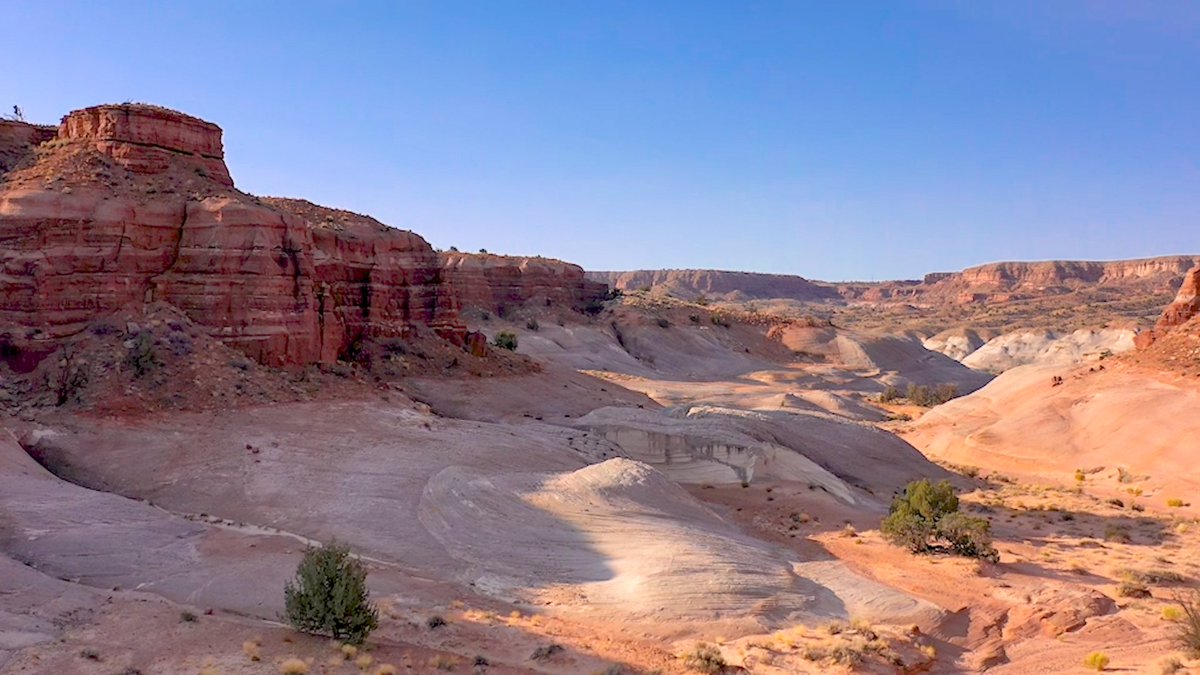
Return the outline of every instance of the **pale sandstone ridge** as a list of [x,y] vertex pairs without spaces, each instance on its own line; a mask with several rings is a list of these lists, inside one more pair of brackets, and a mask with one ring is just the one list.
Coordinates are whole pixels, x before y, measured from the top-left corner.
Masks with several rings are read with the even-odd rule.
[[643,270],[619,272],[587,272],[588,278],[605,283],[620,290],[657,289],[684,299],[691,299],[704,295],[715,299],[742,300],[776,298],[788,298],[802,300],[833,300],[839,297],[835,290],[794,275],[753,273],[732,271],[689,269]]
[[526,305],[559,306],[581,310],[604,299],[609,288],[606,284],[585,278],[584,270],[577,265],[549,258],[445,252],[440,254],[444,277],[464,307],[472,307],[502,314],[509,309]]
[[142,104],[99,105],[71,112],[63,118],[58,131],[58,138],[64,140],[80,140],[93,143],[96,150],[111,157],[121,166],[135,173],[159,173],[165,171],[173,162],[184,161],[205,172],[214,181],[232,187],[233,182],[224,162],[222,131],[218,125],[169,109]]
[[0,336],[8,362],[27,368],[94,319],[132,304],[165,301],[176,306],[211,335],[267,364],[284,365],[332,362],[366,338],[404,336],[425,327],[460,341],[464,331],[457,318],[457,303],[442,280],[438,257],[426,241],[414,233],[389,228],[369,218],[290,200],[261,200],[233,188],[221,157],[221,130],[214,125],[171,111],[144,105],[99,106],[67,115],[56,139],[42,145],[0,184]]

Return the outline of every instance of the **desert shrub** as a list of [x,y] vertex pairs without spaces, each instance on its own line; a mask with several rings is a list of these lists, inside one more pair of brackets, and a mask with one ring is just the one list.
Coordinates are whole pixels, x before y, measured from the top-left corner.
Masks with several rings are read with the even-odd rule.
[[1186,669],[1181,660],[1176,657],[1169,657],[1162,662],[1160,668],[1160,673],[1163,675],[1172,675]]
[[719,649],[711,645],[700,643],[691,651],[684,655],[684,665],[691,669],[703,673],[719,673],[724,670],[727,664]]
[[705,294],[701,293],[701,294],[697,296],[694,302],[698,305],[703,306],[707,306],[710,302],[708,298]]
[[992,545],[989,521],[959,513],[959,502],[950,483],[944,480],[934,485],[926,478],[908,484],[902,493],[894,499],[887,517],[881,522],[881,532],[890,542],[904,547],[915,553],[926,553],[941,549],[994,562],[998,561],[998,553]]
[[198,616],[194,613],[190,611],[183,611],[180,615],[181,621],[186,622],[195,622],[198,620]]
[[946,541],[953,552],[963,556],[978,558],[998,563],[998,553],[992,544],[989,521],[957,512],[944,516],[937,525],[938,536]]
[[374,662],[374,657],[366,653],[362,653],[354,661],[355,666],[361,670],[365,670],[371,666]]
[[1110,524],[1105,527],[1104,540],[1112,543],[1130,543],[1132,539],[1127,527],[1115,524]]
[[697,314],[689,314],[689,321],[694,324],[699,324],[701,321],[701,317]]
[[1170,498],[1166,500],[1167,507],[1179,508],[1185,506],[1184,500],[1180,498]]
[[1150,591],[1147,585],[1134,579],[1127,579],[1120,581],[1117,589],[1117,593],[1119,597],[1142,598],[1152,597]]
[[1177,621],[1176,642],[1188,658],[1200,658],[1200,591],[1192,591],[1186,595],[1179,592],[1174,598],[1180,609],[1181,616]]
[[670,327],[670,323],[669,320],[663,317],[660,317],[656,320],[656,324],[661,328],[665,329]]
[[432,667],[444,671],[452,671],[458,664],[458,660],[454,658],[441,655],[438,655],[430,659],[429,664]]
[[732,325],[727,318],[722,315],[718,314],[714,314],[710,316],[710,320],[713,325],[719,326],[724,328],[728,328]]
[[53,379],[53,386],[56,397],[56,405],[61,406],[73,400],[78,401],[80,396],[88,381],[86,370],[78,358],[74,349],[69,347],[65,347],[59,363],[59,368]]
[[497,333],[493,339],[493,345],[499,348],[515,351],[518,345],[518,341],[517,337],[514,333],[506,331],[502,331]]
[[445,626],[447,623],[445,619],[439,615],[435,615],[426,620],[426,624],[429,629],[434,629]]
[[160,361],[155,349],[153,333],[145,331],[138,334],[133,340],[133,344],[130,348],[127,357],[127,363],[134,373],[135,377],[142,377],[159,365]]
[[526,322],[526,327],[527,329],[535,332],[539,330],[540,326],[536,318],[529,318]]
[[531,654],[530,659],[536,661],[540,661],[548,659],[564,651],[564,647],[555,643],[538,647]]
[[891,402],[901,398],[901,395],[897,387],[893,385],[888,385],[880,396],[879,401],[885,403]]
[[1104,671],[1110,662],[1110,660],[1108,656],[1101,652],[1092,652],[1084,660],[1084,666],[1092,670],[1100,671]]
[[298,566],[295,579],[285,586],[285,602],[287,618],[294,628],[304,632],[328,635],[355,644],[361,644],[378,625],[378,611],[370,601],[365,581],[367,573],[361,562],[351,557],[348,548],[337,544],[329,544],[321,547],[308,549]]
[[935,388],[924,385],[909,383],[906,392],[906,398],[913,404],[924,407],[932,407],[958,397],[958,390],[956,385],[947,383],[939,385]]

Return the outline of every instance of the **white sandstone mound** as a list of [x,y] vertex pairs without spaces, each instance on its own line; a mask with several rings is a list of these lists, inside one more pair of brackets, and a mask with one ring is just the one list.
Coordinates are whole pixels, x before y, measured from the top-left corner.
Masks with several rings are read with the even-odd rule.
[[[618,458],[570,472],[491,475],[461,467],[448,467],[430,480],[421,498],[420,520],[453,557],[467,564],[467,580],[486,592],[519,598],[531,595],[539,601],[584,614],[603,616],[618,612],[629,621],[750,621],[765,625],[782,625],[886,607],[892,619],[928,619],[937,613],[927,604],[869,582],[839,565],[820,584],[796,573],[797,563],[789,552],[746,535],[711,511],[658,471],[640,462]],[[829,586],[853,587],[861,583],[871,587],[874,595],[889,600],[885,605],[840,597]]]
[[1133,330],[1108,328],[1098,330],[1082,329],[1066,334],[1043,330],[1014,332],[995,337],[962,359],[962,363],[971,368],[992,372],[1002,372],[1017,366],[1029,364],[1054,365],[1071,365],[1134,349],[1134,334]]
[[653,465],[674,480],[691,484],[749,482],[759,477],[809,484],[848,504],[868,504],[871,495],[888,495],[908,481],[924,476],[940,476],[946,473],[899,438],[867,424],[852,422],[830,414],[805,412],[751,411],[716,406],[700,405],[658,410],[611,407],[601,408],[575,421],[575,425],[611,442],[624,455]]
[[945,330],[923,340],[922,344],[928,349],[941,353],[953,359],[961,362],[966,356],[974,352],[996,336],[996,332],[989,330],[978,330],[966,328],[955,328]]

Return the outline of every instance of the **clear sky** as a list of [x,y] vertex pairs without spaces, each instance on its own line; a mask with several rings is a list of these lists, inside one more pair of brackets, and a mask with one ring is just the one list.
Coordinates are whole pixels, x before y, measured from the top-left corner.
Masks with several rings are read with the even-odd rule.
[[791,273],[828,280],[905,278],[1001,259],[1103,259],[1200,252],[1200,4],[1165,0],[990,2],[716,2],[524,0],[397,2],[66,2],[0,0],[0,106],[21,105],[31,121],[55,122],[69,110],[103,102],[144,101],[177,108],[223,126],[229,166],[240,188],[256,194],[294,196],[374,215],[388,224],[415,230],[437,247],[561,257],[594,269],[696,267]]

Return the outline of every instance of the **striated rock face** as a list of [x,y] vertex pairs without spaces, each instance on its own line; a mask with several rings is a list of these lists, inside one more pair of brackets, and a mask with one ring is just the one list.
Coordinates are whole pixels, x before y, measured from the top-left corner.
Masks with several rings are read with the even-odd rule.
[[72,112],[62,119],[57,136],[64,141],[79,140],[93,144],[96,150],[112,158],[121,166],[133,172],[151,174],[164,172],[173,164],[186,163],[220,184],[232,187],[233,183],[223,160],[222,130],[217,125],[171,110],[154,106],[127,105],[102,105]]
[[529,304],[545,306],[556,305],[582,310],[590,303],[603,299],[608,291],[608,285],[587,278],[580,266],[553,259],[538,257],[525,257],[448,252],[440,254],[442,267],[445,278],[464,307],[473,307],[503,314],[507,309]]
[[23,122],[7,120],[0,120],[0,176],[16,167],[25,160],[33,155],[35,147],[41,143],[54,138],[56,131],[54,127],[35,125]]
[[1137,336],[1137,347],[1142,348],[1147,347],[1160,337],[1175,328],[1186,324],[1194,317],[1200,315],[1200,262],[1187,272],[1172,303],[1168,305],[1152,330],[1145,331]]
[[669,293],[682,299],[692,299],[703,295],[710,298],[734,301],[775,298],[787,298],[806,301],[833,300],[840,299],[837,291],[830,287],[816,284],[802,277],[792,275],[752,273],[714,270],[640,270],[624,272],[587,272],[588,278],[622,290],[652,289],[656,292]]
[[332,361],[354,350],[362,338],[399,337],[425,326],[459,342],[465,333],[457,318],[457,303],[443,282],[437,253],[417,234],[387,227],[370,218],[294,200],[256,198],[233,189],[221,153],[220,128],[169,110],[139,106],[99,106],[67,115],[55,141],[41,146],[32,165],[7,173],[0,186],[0,354],[11,363],[50,352],[61,339],[79,332],[92,320],[132,304],[165,301],[176,306],[212,335],[268,365],[290,365]]

